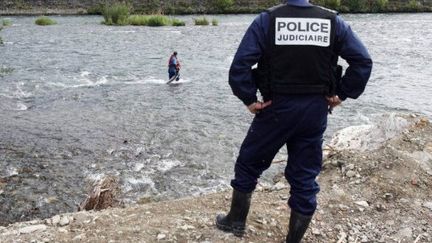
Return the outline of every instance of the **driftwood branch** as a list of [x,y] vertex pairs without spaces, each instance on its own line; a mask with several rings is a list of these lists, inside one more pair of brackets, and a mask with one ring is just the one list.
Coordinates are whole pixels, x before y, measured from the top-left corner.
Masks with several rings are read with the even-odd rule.
[[108,176],[94,183],[92,189],[88,194],[86,198],[78,207],[78,211],[89,210],[99,210],[117,206],[119,205],[119,200],[118,202],[117,197],[120,192],[120,190],[117,178],[112,176]]

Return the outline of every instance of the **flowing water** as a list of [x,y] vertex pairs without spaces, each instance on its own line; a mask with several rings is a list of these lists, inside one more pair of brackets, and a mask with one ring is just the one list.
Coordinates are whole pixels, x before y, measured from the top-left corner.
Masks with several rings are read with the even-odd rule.
[[[34,17],[11,17],[13,25],[0,32],[6,45],[0,47],[0,152],[0,224],[37,217],[47,217],[61,212],[74,211],[77,203],[85,198],[86,186],[105,175],[114,175],[119,177],[123,193],[122,198],[126,203],[134,203],[143,198],[164,199],[195,195],[228,188],[238,150],[252,117],[238,99],[233,96],[227,82],[228,69],[240,40],[255,15],[207,16],[219,20],[220,26],[192,26],[192,16],[179,16],[188,23],[186,27],[113,27],[101,25],[102,17],[52,17],[59,23],[54,26],[41,27],[34,25]],[[347,101],[330,116],[326,139],[330,138],[335,131],[348,126],[373,123],[374,118],[386,113],[399,112],[420,113],[432,118],[431,94],[432,58],[432,14],[376,14],[372,15],[343,15],[363,40],[374,60],[374,70],[367,89],[360,99]],[[166,85],[168,56],[176,49],[183,67],[181,83],[174,85]],[[282,164],[273,166],[264,176],[263,181],[271,179],[271,175],[281,169]],[[282,149],[277,158],[286,158],[286,152]]]

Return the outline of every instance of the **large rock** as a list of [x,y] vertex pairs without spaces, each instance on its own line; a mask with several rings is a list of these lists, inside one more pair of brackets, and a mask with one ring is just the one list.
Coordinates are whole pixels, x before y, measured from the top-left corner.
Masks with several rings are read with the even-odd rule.
[[24,227],[18,230],[19,232],[19,233],[23,234],[27,234],[32,233],[36,231],[44,231],[48,228],[47,226],[43,224],[38,224],[40,225],[33,225]]

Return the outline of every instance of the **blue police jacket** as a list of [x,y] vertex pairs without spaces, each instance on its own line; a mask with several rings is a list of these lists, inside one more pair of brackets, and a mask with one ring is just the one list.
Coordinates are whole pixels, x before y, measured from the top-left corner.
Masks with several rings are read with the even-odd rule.
[[[269,30],[270,18],[268,12],[264,12],[257,16],[247,30],[240,44],[230,68],[229,75],[229,83],[233,92],[245,105],[249,105],[257,101],[257,88],[255,84],[252,80],[252,72],[251,67],[257,63],[266,50],[266,41]],[[362,94],[369,79],[372,68],[372,60],[366,48],[358,37],[351,29],[349,25],[338,15],[336,18],[336,41],[335,46],[339,56],[346,60],[349,66],[346,70],[341,82],[336,89],[336,93],[340,99],[344,100],[349,97],[355,99]],[[287,4],[303,7],[312,6],[307,0],[286,0]]]

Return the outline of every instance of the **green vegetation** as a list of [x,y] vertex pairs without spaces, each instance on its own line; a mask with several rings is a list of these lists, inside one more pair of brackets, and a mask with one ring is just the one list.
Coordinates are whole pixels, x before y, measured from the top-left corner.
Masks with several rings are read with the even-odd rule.
[[196,26],[197,25],[209,25],[209,21],[204,17],[200,17],[202,18],[193,19]]
[[13,25],[12,24],[11,20],[7,19],[2,19],[1,24],[1,25],[5,27],[9,26]]
[[102,14],[104,18],[104,22],[103,23],[107,25],[127,25],[130,14],[130,9],[131,9],[128,5],[120,3],[116,3],[118,4],[109,5],[107,4],[103,7]]
[[344,2],[345,6],[349,9],[350,12],[364,12],[366,9],[366,1],[364,0],[345,0]]
[[420,9],[420,3],[415,0],[410,0],[407,4],[407,9],[410,11],[419,11]]
[[[12,22],[8,19],[0,19],[0,32],[4,27],[11,26],[12,24]],[[3,45],[4,43],[2,38],[0,35],[0,45]]]
[[388,4],[388,0],[375,0],[377,1],[372,1],[369,7],[369,8],[371,12],[383,12],[387,10]]
[[326,5],[330,7],[328,8],[334,9],[338,9],[341,5],[341,0],[325,0]]
[[148,24],[149,16],[141,15],[133,15],[128,18],[128,21],[130,25],[139,26],[147,26]]
[[315,4],[319,5],[342,12],[358,13],[362,13],[369,12],[367,13],[386,12],[399,12],[428,11],[432,11],[432,6],[424,6],[417,0],[402,1],[382,0],[310,0]]
[[234,5],[234,1],[232,0],[213,0],[215,1],[210,1],[210,5],[209,8],[214,10],[215,12],[219,12],[223,13],[224,12],[228,9],[232,7]]
[[[48,6],[61,10],[66,7],[75,8],[80,8],[83,6],[88,9],[81,13],[106,15],[107,19],[106,24],[121,25],[125,23],[120,19],[126,20],[126,16],[122,18],[126,9],[132,14],[151,15],[171,15],[194,14],[204,15],[207,14],[227,14],[256,13],[260,12],[270,7],[281,3],[284,0],[256,0],[252,1],[240,0],[208,0],[204,1],[192,0],[147,0],[143,1],[133,0],[115,0],[87,1],[81,0],[73,1],[59,0],[53,1],[43,0],[39,1],[21,0],[16,0],[1,4],[0,7],[6,7],[6,10],[10,9],[12,13],[27,13],[31,10],[39,9],[42,6]],[[417,11],[432,12],[432,0],[310,0],[312,3],[342,12],[403,12],[412,12]],[[115,15],[119,16],[119,22],[115,21]],[[66,2],[73,2],[68,5]]]
[[169,25],[176,26],[185,26],[185,22],[174,18],[170,19],[169,17],[162,15],[133,15],[128,18],[128,22],[130,25],[141,26],[165,26]]
[[104,4],[103,6],[103,4],[100,4],[92,6],[88,8],[87,9],[87,14],[92,15],[103,15]]
[[[141,4],[139,9],[137,9],[137,13],[144,13],[152,15],[160,15],[164,12],[162,8],[163,2],[165,1],[159,0],[145,0],[146,4]],[[167,4],[170,5],[175,5],[173,4]]]
[[184,21],[177,19],[173,18],[172,21],[172,26],[184,26],[186,25]]
[[53,20],[48,17],[44,16],[40,16],[42,17],[37,18],[35,22],[35,24],[45,26],[49,25],[53,25],[57,24],[57,22]]
[[212,25],[214,26],[218,26],[219,23],[217,19],[212,19]]
[[170,19],[166,16],[160,15],[152,15],[154,16],[150,16],[148,22],[148,26],[166,26],[171,24],[171,23]]
[[0,77],[2,77],[13,72],[15,70],[12,68],[4,67],[0,67]]

